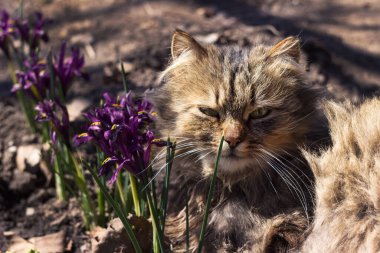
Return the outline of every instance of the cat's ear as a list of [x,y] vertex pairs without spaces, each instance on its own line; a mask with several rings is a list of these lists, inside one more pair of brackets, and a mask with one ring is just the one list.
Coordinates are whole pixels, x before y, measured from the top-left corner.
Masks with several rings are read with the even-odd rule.
[[175,59],[185,52],[192,52],[199,56],[203,55],[207,52],[206,51],[194,38],[187,33],[181,30],[177,29],[174,33],[172,37],[171,49],[171,53],[174,60]]
[[270,49],[268,53],[268,57],[274,57],[282,55],[286,55],[291,57],[292,58],[297,62],[299,62],[301,53],[300,44],[299,40],[297,38],[293,37],[288,37],[283,40],[279,42]]

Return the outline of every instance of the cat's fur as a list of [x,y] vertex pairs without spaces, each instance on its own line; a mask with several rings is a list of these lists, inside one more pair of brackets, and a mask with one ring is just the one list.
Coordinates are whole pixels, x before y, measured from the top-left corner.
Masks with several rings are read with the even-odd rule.
[[329,253],[336,252],[380,252],[380,100],[375,98],[366,102],[359,107],[354,106],[350,103],[340,104],[329,102],[326,106],[326,113],[330,123],[333,146],[320,155],[304,152],[312,168],[316,178],[316,206],[315,219],[312,230],[300,252],[310,253],[319,252]]
[[[308,84],[304,76],[304,67],[299,63],[300,53],[300,45],[296,38],[290,37],[271,47],[260,45],[250,48],[242,48],[230,46],[201,45],[189,35],[179,30],[173,35],[172,46],[172,62],[162,74],[162,87],[154,99],[159,117],[158,125],[164,136],[170,136],[178,141],[177,156],[173,166],[174,181],[178,182],[178,189],[171,201],[172,212],[167,221],[166,233],[171,241],[175,252],[185,252],[185,207],[186,192],[189,196],[190,228],[190,248],[193,252],[198,244],[200,225],[203,218],[205,202],[219,142],[223,133],[226,138],[218,171],[218,180],[209,217],[204,252],[269,252],[285,250],[298,244],[307,225],[307,213],[312,209],[310,188],[313,178],[298,149],[299,145],[310,147],[318,141],[325,132],[323,118],[317,108],[319,93]],[[271,109],[270,115],[260,119],[250,120],[249,113],[259,107],[267,107]],[[217,117],[212,117],[202,114],[200,107],[212,108],[219,113]],[[229,156],[235,146],[235,156]]]

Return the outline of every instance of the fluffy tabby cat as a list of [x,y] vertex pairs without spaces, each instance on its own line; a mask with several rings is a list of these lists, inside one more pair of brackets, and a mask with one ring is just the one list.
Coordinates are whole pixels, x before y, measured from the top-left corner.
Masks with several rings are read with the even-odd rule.
[[303,246],[301,252],[309,253],[320,252],[328,253],[337,252],[361,252],[365,253],[380,252],[380,116],[380,98],[367,101],[358,108],[349,103],[339,104],[331,102],[325,106],[330,125],[333,146],[320,155],[305,153],[316,177],[316,205],[315,220],[311,232]]
[[162,87],[154,99],[159,116],[159,129],[163,129],[163,136],[168,135],[177,139],[178,146],[177,156],[173,166],[174,180],[178,181],[179,186],[172,199],[171,214],[168,219],[165,231],[172,244],[173,252],[185,252],[185,205],[186,193],[189,197],[190,227],[190,251],[196,251],[201,223],[203,218],[205,202],[219,142],[223,133],[225,138],[218,174],[218,181],[212,204],[204,247],[204,252],[275,252],[296,246],[308,223],[307,217],[312,208],[311,202],[312,194],[310,187],[313,180],[309,168],[302,159],[298,146],[310,147],[317,142],[325,132],[324,121],[317,107],[319,93],[306,82],[303,67],[300,63],[300,46],[297,38],[289,37],[271,47],[260,45],[250,48],[243,48],[231,46],[202,45],[184,31],[176,31],[172,37],[172,62],[162,74]]

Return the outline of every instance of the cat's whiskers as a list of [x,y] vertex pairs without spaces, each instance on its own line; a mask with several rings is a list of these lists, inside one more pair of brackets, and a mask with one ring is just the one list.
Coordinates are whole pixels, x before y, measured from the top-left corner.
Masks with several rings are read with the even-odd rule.
[[[313,205],[315,204],[312,191],[314,191],[314,186],[313,188],[314,183],[313,181],[304,171],[297,167],[297,166],[287,159],[282,159],[284,160],[277,159],[287,168],[289,173],[294,173],[294,174],[304,186],[307,190],[311,199]],[[299,161],[302,165],[306,165],[306,161],[303,161],[297,157],[295,155],[291,154],[285,150],[281,149],[279,149],[273,146],[271,149],[274,149],[280,152],[286,153],[288,156]],[[307,180],[309,184],[305,183],[304,180],[292,169],[295,169],[302,174],[303,177]],[[276,153],[276,157],[281,158],[283,158],[281,154]],[[286,165],[285,162],[288,162],[291,166]]]
[[[293,154],[290,153],[283,149],[278,148],[272,145],[268,145],[268,144],[266,145],[272,149],[270,150],[275,150],[279,153],[275,153],[277,158],[284,158],[282,154],[281,156],[281,153],[284,153],[290,157],[290,158],[295,159],[302,164],[302,165],[307,166],[307,163],[299,158]],[[289,164],[293,166],[294,167],[290,167],[288,166],[289,169],[296,169],[307,179],[310,184],[313,184],[313,180],[311,180],[309,176],[305,174],[305,172],[300,169],[288,159],[284,159],[283,163],[284,162],[288,162]]]
[[[289,172],[286,168],[285,170],[281,169],[281,165],[282,166],[288,167],[286,165],[282,163],[279,159],[270,152],[264,149],[261,151],[267,155],[269,159],[265,160],[269,166],[273,168],[281,177],[287,185],[292,187],[304,210],[305,214],[308,219],[308,214],[307,201],[306,197],[300,185],[293,175],[289,173]],[[273,160],[274,164],[270,162]],[[289,190],[292,190],[289,188],[288,186]]]
[[[145,171],[150,167],[152,167],[157,163],[161,161],[161,159],[166,158],[167,152],[166,154],[166,149],[162,149],[151,161],[150,163],[141,173]],[[148,186],[151,182],[151,181],[155,179],[157,175],[161,172],[162,168],[166,167],[167,163],[170,162],[174,161],[175,158],[179,156],[180,155],[177,155],[171,160],[165,162],[165,163],[158,171],[154,176],[152,180],[148,183]],[[183,144],[179,144],[176,148],[176,150],[187,149],[192,146],[190,145],[186,145],[189,143],[185,143]]]
[[[162,149],[161,151],[157,153],[155,157],[153,158],[151,163],[150,165],[157,160],[162,159],[164,155],[165,157],[166,155],[166,149]],[[190,143],[186,141],[188,140],[181,140],[176,143],[176,150],[179,150],[186,146],[191,146],[189,145]]]
[[[191,141],[193,142],[185,141],[180,141],[183,143],[181,143],[176,146],[176,153],[178,153],[174,156],[173,160],[169,161],[170,162],[177,158],[184,157],[187,155],[194,155],[194,154],[209,150],[211,148],[203,147],[199,147],[199,142],[197,142]],[[153,165],[160,161],[161,159],[166,158],[166,149],[160,151],[158,155],[153,159],[150,165]],[[180,152],[185,151],[187,152],[182,153]],[[166,166],[166,162],[165,165],[163,166]]]
[[[176,159],[183,157],[194,155],[198,153],[202,152],[209,149],[204,148],[206,149],[194,149],[186,152],[179,155],[174,156],[173,159],[170,160],[164,163],[157,171],[153,176],[151,179],[143,189],[143,190],[151,184],[155,179],[167,165],[167,164],[172,162]],[[154,165],[153,163],[152,166]]]
[[302,117],[297,119],[298,120],[293,120],[292,123],[291,121],[287,127],[287,129],[291,131],[297,128],[298,126],[299,128],[299,123],[307,119],[315,114],[316,110],[315,109],[313,110],[307,114]]
[[214,151],[212,150],[203,155],[198,158],[195,162],[198,162],[203,159],[211,153]]
[[[279,198],[278,192],[277,191],[273,184],[272,179],[269,173],[269,172],[264,169],[263,169],[262,165],[260,161],[261,160],[256,157],[253,158],[256,160],[256,161],[258,165],[260,170],[265,174],[268,179],[268,180],[277,196]],[[264,158],[259,154],[255,154],[258,156],[263,160],[266,159]]]
[[276,165],[271,163],[270,161],[266,161],[268,165],[272,168],[278,173],[285,183],[292,194],[294,197],[294,193],[295,194],[299,201],[304,211],[307,218],[308,218],[308,215],[306,201],[302,192],[294,183],[294,182],[288,175],[285,170],[281,170],[281,168],[278,168]]

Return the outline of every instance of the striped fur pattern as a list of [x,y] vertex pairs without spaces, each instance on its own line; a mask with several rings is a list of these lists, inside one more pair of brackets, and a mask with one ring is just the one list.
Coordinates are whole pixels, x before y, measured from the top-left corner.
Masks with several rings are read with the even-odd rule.
[[330,123],[333,146],[320,155],[305,152],[305,156],[311,165],[316,178],[316,207],[315,220],[310,234],[301,251],[306,253],[321,252],[327,253],[332,252],[380,252],[380,145],[380,100],[376,98],[365,102],[359,107],[355,106],[348,102],[341,104],[330,102],[326,103],[326,113]]

